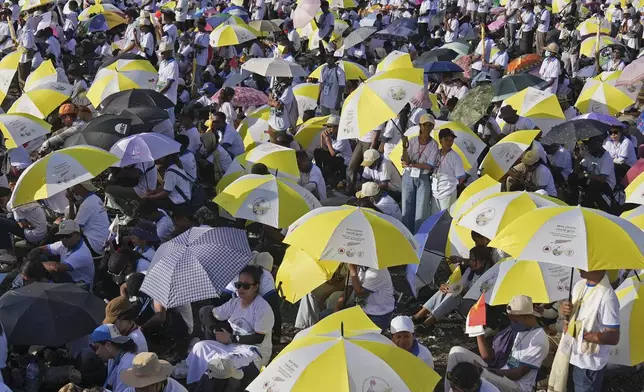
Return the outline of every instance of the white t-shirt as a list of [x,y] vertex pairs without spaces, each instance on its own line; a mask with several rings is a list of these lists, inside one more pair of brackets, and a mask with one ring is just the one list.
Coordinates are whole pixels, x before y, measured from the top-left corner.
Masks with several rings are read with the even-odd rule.
[[325,200],[327,196],[326,193],[326,184],[320,168],[316,165],[312,164],[311,170],[308,174],[300,172],[300,181],[298,181],[299,185],[304,186],[308,183],[315,183],[316,187],[317,195],[320,201]]
[[616,160],[625,164],[629,166],[633,165],[637,159],[635,154],[635,150],[631,141],[629,138],[625,137],[620,141],[615,142],[611,140],[609,135],[606,139],[603,145],[603,147],[610,155],[614,162]]
[[320,105],[330,109],[334,109],[338,106],[340,97],[338,95],[340,87],[345,87],[346,83],[346,79],[345,72],[337,65],[332,69],[325,65],[324,65],[321,71],[321,75],[319,81],[321,94],[320,97]]
[[52,254],[60,256],[60,262],[67,264],[71,268],[68,272],[74,282],[79,282],[83,281],[92,287],[94,278],[95,271],[94,264],[90,250],[81,239],[75,247],[70,249],[66,248],[61,241],[56,242],[47,246],[48,251]]
[[228,144],[231,146],[226,149],[234,156],[237,156],[243,154],[245,150],[244,144],[242,139],[239,133],[231,126],[227,124],[224,132],[222,133],[218,131],[219,138],[221,146]]
[[13,40],[12,42],[9,26],[7,22],[6,21],[2,21],[1,23],[0,21],[0,38],[8,37],[8,39],[1,45],[0,46],[0,50],[2,50],[10,48],[13,46]]
[[371,293],[365,298],[364,302],[361,306],[364,312],[368,315],[378,316],[387,314],[393,311],[395,305],[393,285],[389,272],[386,268],[378,270],[373,268],[360,267],[358,271],[358,277],[364,289],[368,290]]
[[159,66],[159,71],[158,73],[159,77],[158,81],[159,89],[165,88],[167,84],[171,83],[171,86],[162,94],[176,104],[177,100],[177,92],[178,80],[180,76],[179,71],[178,62],[173,58],[168,60],[164,60],[160,61]]
[[565,180],[573,172],[572,163],[572,158],[570,154],[563,146],[559,146],[559,147],[555,153],[551,155],[548,155],[548,160],[550,165],[560,168]]
[[389,215],[398,220],[402,220],[402,214],[400,206],[396,202],[392,197],[388,195],[384,195],[379,199],[375,205],[380,210],[385,214]]
[[519,380],[515,381],[518,387],[521,392],[531,392],[536,382],[537,373],[549,351],[549,343],[548,338],[543,328],[538,327],[532,330],[524,332],[518,332],[515,338],[509,357],[503,370],[516,368],[522,365],[527,366],[532,369]]
[[550,29],[550,16],[551,18],[550,12],[546,9],[544,9],[539,11],[539,23],[537,27],[537,31],[540,32],[547,33]]
[[[403,133],[404,133],[408,130],[401,128],[400,120],[398,117],[387,122],[382,133],[381,138],[385,141],[383,153],[384,157],[388,159],[391,152],[399,142]],[[408,126],[410,125],[408,121]]]
[[432,370],[434,367],[433,357],[430,350],[416,340],[415,339],[410,352],[427,364]]
[[336,155],[342,157],[344,161],[344,164],[348,166],[352,155],[351,145],[348,139],[339,140],[336,138],[332,140],[332,146],[334,150]]
[[173,24],[166,24],[164,25],[163,26],[163,31],[164,35],[161,38],[162,41],[171,44],[173,47],[177,37],[178,33],[177,32],[177,27]]
[[[519,9],[519,0],[509,0],[506,7],[506,19],[507,23],[512,24],[517,24],[521,12]],[[510,13],[510,12],[514,10],[516,11],[511,17],[507,17]]]
[[231,127],[235,127],[235,122],[237,118],[237,114],[234,109],[233,105],[229,102],[223,102],[220,107],[219,110],[226,115],[226,124],[230,125]]
[[197,165],[196,160],[193,153],[189,151],[185,151],[184,153],[179,156],[179,158],[182,164],[184,172],[194,181],[197,179]]
[[205,48],[196,54],[196,62],[197,66],[207,66],[208,55],[209,37],[208,33],[197,32],[194,40],[195,44],[199,46]]
[[81,228],[83,234],[87,239],[95,253],[102,253],[106,241],[109,235],[109,231],[110,221],[102,201],[96,194],[90,193],[81,203],[76,214],[75,221]]
[[[232,163],[232,158],[228,152],[220,145],[218,145],[216,149],[219,153],[219,162],[224,172],[225,173],[228,169]],[[207,159],[210,163],[214,163],[214,151]]]
[[543,164],[539,164],[533,172],[529,173],[528,178],[533,184],[546,191],[548,195],[553,197],[557,197],[557,192],[553,176],[548,167]]
[[158,174],[156,166],[153,162],[144,162],[136,164],[137,169],[141,171],[142,174],[137,185],[133,188],[136,194],[140,197],[146,193],[146,191],[156,189]]
[[613,160],[608,152],[604,152],[603,156],[596,157],[586,152],[580,163],[582,167],[590,175],[604,175],[607,179],[606,181],[612,190],[616,184],[616,180]]
[[[620,322],[619,313],[620,305],[614,290],[608,289],[597,301],[583,300],[576,319],[578,321],[583,322],[583,332],[601,332],[608,328],[620,328]],[[593,354],[587,353],[580,353],[580,345],[576,341],[572,346],[572,351],[570,359],[571,364],[582,369],[595,370],[600,370],[606,366],[613,346],[605,345],[599,345],[599,349],[597,353]],[[583,279],[575,284],[572,294],[573,299],[583,298],[588,300],[594,287],[587,285],[587,280]],[[586,320],[591,318],[596,313],[595,321],[592,325]],[[608,283],[608,278],[606,275],[603,283]]]
[[272,329],[275,321],[273,312],[269,304],[261,296],[257,296],[248,308],[242,308],[242,303],[240,298],[234,298],[213,310],[213,314],[217,320],[223,321],[227,320],[231,327],[234,334],[243,336],[257,333],[265,335],[263,340],[258,347],[261,358],[255,362],[258,368],[267,364],[270,360],[272,349]]
[[187,136],[189,140],[188,148],[187,148],[190,152],[195,153],[198,151],[201,145],[201,137],[196,127],[192,127],[181,131],[180,134]]
[[380,185],[384,183],[388,183],[389,189],[393,191],[401,191],[402,187],[402,180],[398,171],[391,161],[384,158],[374,170],[370,167],[364,167],[362,177],[365,180],[375,182]]
[[[438,146],[436,142],[432,139],[425,145],[420,145],[419,138],[417,137],[409,139],[408,154],[412,162],[417,163],[424,163],[428,164],[432,166],[435,164],[438,153]],[[405,167],[403,172],[412,171],[412,169],[408,167]],[[427,170],[421,170],[421,174],[427,174],[430,172]]]
[[533,30],[536,22],[535,21],[535,14],[531,11],[526,10],[526,11],[521,12],[520,17],[521,17],[522,27],[521,25],[521,30],[525,32],[529,32]]
[[135,330],[131,332],[128,336],[129,337],[136,343],[137,347],[137,353],[148,352],[148,348],[147,341],[143,333],[140,328],[136,328]]
[[458,35],[459,27],[459,22],[457,18],[453,18],[449,21],[450,29],[452,31],[446,31],[445,34],[444,39],[445,43],[450,43],[456,40]]
[[121,372],[128,369],[132,367],[133,358],[137,355],[134,353],[126,352],[120,359],[118,363],[113,359],[108,360],[108,366],[106,383],[105,385],[111,386],[111,392],[127,392],[130,388],[121,380],[119,376]]
[[318,23],[319,28],[318,33],[318,37],[321,39],[333,31],[335,22],[334,15],[329,11]]
[[136,272],[146,272],[149,268],[155,254],[155,250],[152,246],[148,246],[146,249],[142,249],[138,246],[134,248],[134,251],[140,253],[142,257],[138,259],[137,265]]
[[[174,165],[169,166],[165,173],[164,180],[165,180],[164,189],[169,192],[169,199],[175,204],[182,204],[191,199],[191,189],[192,187],[189,181],[175,172],[178,172],[187,178],[185,171]],[[186,197],[185,199],[176,188],[180,189]]]
[[16,207],[13,211],[14,219],[18,222],[28,222],[31,228],[25,228],[24,232],[26,240],[32,243],[37,243],[43,240],[47,233],[47,224],[46,215],[42,206],[36,202]]
[[[515,131],[520,130],[531,130],[535,128],[535,124],[528,118],[521,116],[519,118],[515,124],[511,124],[503,121],[497,115],[497,121],[495,124],[498,128],[500,134],[507,135]],[[502,129],[498,124],[502,121],[503,125]]]
[[453,150],[449,150],[447,154],[441,156],[440,152],[437,154],[435,163],[433,165],[435,168],[432,178],[432,194],[435,199],[443,199],[448,197],[456,191],[459,179],[464,178],[466,175],[461,157]]
[[[276,287],[274,279],[272,275],[268,270],[262,269],[262,274],[260,280],[259,290],[259,294],[263,297],[267,295],[276,291]],[[234,285],[238,280],[238,275],[227,285],[224,291],[236,297],[237,295],[237,290]]]

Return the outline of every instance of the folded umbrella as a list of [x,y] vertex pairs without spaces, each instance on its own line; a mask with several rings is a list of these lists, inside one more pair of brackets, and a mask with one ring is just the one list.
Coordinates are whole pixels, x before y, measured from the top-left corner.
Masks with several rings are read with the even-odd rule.
[[141,287],[142,291],[167,308],[171,308],[218,296],[221,292],[251,259],[252,255],[244,230],[227,227],[195,227],[162,244],[156,252],[151,265]]
[[528,73],[521,73],[523,74],[509,75],[493,82],[492,86],[494,94],[492,102],[502,101],[523,90],[530,87],[542,88],[546,83],[543,79]]
[[131,124],[132,120],[123,116],[106,114],[92,119],[85,127],[82,131],[70,137],[65,141],[64,146],[69,147],[77,145],[87,145],[97,147],[107,151],[117,142],[124,137],[130,136],[131,132]]
[[120,159],[114,166],[120,167],[124,167],[143,162],[152,162],[163,157],[179,152],[181,147],[180,143],[162,134],[152,132],[150,133],[141,133],[129,136],[121,139],[110,148],[110,152]]
[[459,72],[463,72],[462,68],[456,64],[450,61],[438,61],[427,64],[423,67],[425,73],[438,73]]
[[64,283],[60,284],[35,282],[26,286],[6,292],[0,299],[0,317],[8,343],[12,345],[39,345],[57,347],[89,334],[101,323],[105,316],[105,303],[93,294],[72,283]]
[[611,126],[604,123],[593,119],[575,119],[573,120],[564,122],[555,126],[542,138],[541,143],[546,145],[549,144],[556,143],[564,146],[571,151],[573,150],[577,142],[601,135],[607,135]]

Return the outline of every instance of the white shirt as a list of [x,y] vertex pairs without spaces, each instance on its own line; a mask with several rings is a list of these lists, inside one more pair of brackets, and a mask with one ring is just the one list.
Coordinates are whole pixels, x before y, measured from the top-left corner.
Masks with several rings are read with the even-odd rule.
[[177,103],[177,88],[178,84],[177,82],[180,77],[178,63],[174,58],[167,60],[161,60],[159,64],[158,79],[158,90],[165,88],[168,84],[172,84],[170,86],[163,94],[175,104]]
[[[417,136],[409,139],[409,146],[407,150],[411,161],[414,163],[424,163],[428,164],[432,166],[435,164],[438,153],[438,146],[436,142],[431,138],[425,146],[421,146]],[[410,171],[411,172],[413,168],[405,167],[404,172]],[[421,170],[421,174],[428,174],[429,170]]]
[[269,125],[278,130],[281,124],[285,130],[297,124],[291,124],[291,118],[289,114],[294,114],[293,110],[297,110],[297,102],[295,99],[292,88],[289,86],[283,90],[282,95],[276,99],[283,105],[281,110],[274,108],[270,109]]
[[137,353],[148,352],[148,348],[147,341],[143,333],[140,328],[137,328],[131,332],[128,336],[129,337],[136,343],[137,347]]
[[37,243],[41,241],[45,238],[48,229],[45,211],[41,205],[35,202],[16,207],[13,211],[14,219],[18,222],[28,222],[30,227],[24,229],[24,232],[26,240],[31,243]]
[[90,250],[81,238],[75,247],[70,249],[64,246],[61,240],[47,246],[48,251],[52,254],[60,256],[60,262],[69,266],[69,270],[68,273],[74,282],[86,282],[91,288],[93,285],[94,275],[95,271],[94,264]]
[[419,15],[426,13],[426,15],[418,17],[418,23],[429,23],[430,21],[431,16],[429,12],[430,10],[432,1],[430,0],[423,0],[420,6]]
[[238,132],[231,126],[227,125],[225,130],[222,135],[222,133],[218,131],[220,143],[220,145],[231,145],[227,149],[233,156],[237,156],[243,154],[245,150],[244,144],[242,139]]
[[148,56],[148,57],[153,55],[155,46],[154,43],[154,38],[151,32],[145,33],[140,33],[139,41],[142,51],[139,51],[139,55],[144,57]]
[[520,16],[521,18],[522,25],[521,26],[521,30],[525,32],[529,32],[533,30],[536,22],[535,21],[535,14],[531,11],[526,10],[526,11],[521,12]]
[[[220,145],[218,145],[216,149],[219,153],[219,164],[220,164],[223,171],[226,172],[232,163],[232,158],[228,152]],[[207,159],[210,163],[214,163],[214,151]]]
[[366,49],[363,43],[360,44],[355,46],[348,49],[346,53],[348,57],[352,57],[360,59],[366,59]]
[[109,231],[110,221],[102,201],[100,197],[91,192],[81,203],[78,209],[76,216],[74,220],[78,223],[81,228],[83,234],[87,239],[95,253],[102,253],[107,239],[109,235]]
[[449,197],[456,191],[459,179],[464,178],[466,175],[461,157],[453,150],[449,150],[447,154],[443,155],[438,152],[434,165],[435,169],[432,178],[432,194],[435,199],[443,199]]
[[586,152],[580,164],[589,175],[601,175],[607,178],[606,182],[607,182],[611,189],[614,189],[616,182],[614,166],[614,163],[609,153],[605,152],[600,157],[596,157],[591,154]]
[[[22,48],[35,50],[36,49],[34,37],[36,33],[32,29],[28,28],[26,24],[24,28],[23,28],[19,37],[19,44]],[[32,60],[28,55],[26,50],[24,51],[21,56],[19,62],[24,64]]]
[[182,164],[184,172],[190,177],[193,181],[197,179],[197,167],[196,160],[193,153],[189,151],[185,151],[184,153],[179,155],[179,158]]
[[175,9],[176,15],[176,21],[179,22],[185,22],[187,18],[188,11],[189,5],[189,0],[178,0],[176,3]]
[[178,35],[176,26],[173,24],[167,24],[163,25],[163,32],[166,34],[161,38],[163,42],[167,42],[173,46],[176,40]]
[[457,18],[453,18],[447,23],[449,23],[450,29],[452,31],[446,31],[445,34],[444,39],[445,43],[450,43],[456,40],[458,35],[459,27],[459,22]]
[[549,11],[546,9],[544,9],[540,11],[539,16],[539,23],[537,27],[537,31],[545,33],[549,31],[550,29],[550,20],[551,16]]
[[257,296],[248,308],[243,308],[241,302],[241,298],[234,298],[213,310],[213,314],[217,320],[223,321],[227,320],[235,335],[251,335],[257,333],[265,335],[263,341],[259,344],[258,349],[261,358],[254,363],[259,367],[264,366],[270,361],[272,349],[272,329],[275,321],[273,312],[270,306],[262,296]]
[[52,36],[45,41],[48,45],[48,47],[46,53],[48,53],[53,54],[56,58],[57,61],[61,61],[61,47],[60,43],[56,37]]
[[547,192],[549,196],[557,197],[557,192],[552,174],[548,168],[543,164],[539,164],[536,169],[532,172],[528,173],[528,180],[541,189],[543,189]]
[[[509,0],[506,7],[506,19],[507,23],[512,24],[516,24],[518,23],[518,19],[521,13],[519,7],[519,0]],[[511,17],[507,17],[510,13],[510,12],[514,10],[516,11]]]
[[136,272],[146,272],[149,268],[156,252],[152,246],[148,246],[145,250],[137,246],[133,250],[141,254],[141,258],[138,259],[137,264]]
[[558,79],[561,73],[560,61],[555,57],[550,57],[545,59],[541,65],[539,73],[540,77],[551,84],[543,90],[549,92],[556,95],[558,84]]
[[477,12],[480,13],[488,13],[491,6],[491,1],[489,0],[480,0],[478,5]]
[[13,42],[11,38],[11,35],[8,23],[6,21],[2,21],[1,23],[0,21],[0,38],[8,37],[8,39],[1,45],[0,46],[0,50],[8,49],[9,48],[13,47]]
[[351,145],[348,139],[338,140],[336,137],[331,139],[333,149],[336,155],[342,157],[344,161],[344,164],[348,166],[350,160],[352,155]]
[[389,271],[385,268],[379,270],[372,268],[359,267],[358,273],[358,277],[364,289],[368,290],[371,293],[365,298],[365,303],[361,305],[364,312],[368,315],[378,316],[387,314],[393,311],[395,305],[393,285]]
[[548,160],[551,166],[559,167],[565,180],[572,172],[572,159],[570,154],[563,146],[559,146],[559,147],[555,153],[551,155],[548,155]]
[[621,141],[613,142],[609,135],[606,139],[602,147],[608,152],[615,163],[623,163],[631,167],[636,161],[635,150],[632,143],[630,139],[624,136]]
[[384,141],[384,148],[383,153],[384,157],[388,159],[391,152],[399,142],[403,133],[407,131],[407,129],[402,129],[400,122],[400,117],[393,118],[395,119],[387,121],[383,131],[381,137]]
[[235,122],[237,118],[237,114],[233,106],[230,102],[223,102],[220,107],[219,110],[226,115],[226,124],[227,124],[234,128],[235,126]]
[[[178,174],[175,171],[187,177],[185,171],[173,164],[169,166],[165,173],[164,180],[164,190],[169,191],[169,199],[175,204],[182,204],[191,199],[191,185],[189,181]],[[177,188],[181,190],[186,197],[185,199],[177,189]]]
[[313,163],[309,174],[300,172],[300,181],[298,181],[299,185],[304,186],[308,183],[315,183],[317,195],[320,201],[327,199],[326,190],[326,184],[320,168]]
[[156,166],[153,162],[144,162],[136,164],[137,169],[141,171],[142,174],[137,185],[133,188],[136,194],[140,197],[144,195],[148,190],[156,189],[157,185],[158,173]]
[[209,36],[207,33],[197,32],[194,39],[195,44],[199,46],[205,48],[196,54],[196,62],[197,66],[206,66],[207,64],[208,56]]
[[333,31],[335,22],[333,14],[330,12],[325,15],[322,15],[320,20],[318,24],[319,25],[318,36],[321,39],[328,35]]
[[416,340],[415,340],[412,346],[411,353],[413,354],[427,364],[430,368],[434,368],[433,356],[432,355],[428,348],[421,344]]
[[344,88],[346,84],[345,72],[337,65],[332,69],[325,65],[324,65],[321,71],[321,76],[319,81],[321,94],[320,95],[320,105],[327,108],[334,109],[339,106],[341,97],[338,96],[340,87]]
[[134,358],[136,354],[127,352],[120,358],[119,364],[113,359],[108,360],[108,366],[107,377],[105,385],[111,385],[111,392],[127,392],[130,388],[126,384],[122,382],[119,376],[121,372],[128,369],[132,367],[132,363]]
[[518,387],[521,392],[532,392],[535,385],[538,371],[543,361],[546,357],[549,351],[549,343],[548,338],[542,327],[537,327],[529,331],[522,332],[518,332],[514,340],[512,348],[506,364],[502,369],[503,370],[516,368],[522,365],[527,366],[532,369],[519,380],[515,381]]
[[194,126],[188,129],[184,129],[179,132],[179,134],[187,136],[189,140],[189,144],[187,148],[190,152],[195,153],[200,149],[201,143],[201,137],[197,128]]
[[364,167],[362,177],[365,180],[374,182],[380,185],[384,183],[388,183],[388,188],[393,191],[401,191],[402,187],[402,179],[398,171],[392,162],[387,159],[383,159],[376,168]]
[[294,29],[290,31],[289,31],[287,35],[288,40],[292,43],[293,47],[296,52],[300,50],[301,46],[301,39],[299,33]]
[[387,194],[385,194],[379,198],[375,205],[381,211],[386,214],[398,220],[402,220],[402,212],[400,207],[396,201],[392,197]]
[[[505,122],[502,128],[499,127],[499,133],[506,135],[518,130],[531,130],[536,127],[534,123],[528,118],[519,115],[519,118],[515,124],[512,124]],[[498,121],[494,124],[498,127]],[[501,121],[499,117],[496,118]]]

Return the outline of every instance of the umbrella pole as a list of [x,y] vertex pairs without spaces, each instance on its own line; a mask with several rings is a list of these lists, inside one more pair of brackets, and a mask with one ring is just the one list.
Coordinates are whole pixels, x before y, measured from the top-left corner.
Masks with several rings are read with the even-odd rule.
[[569,289],[569,294],[568,301],[572,303],[572,292],[573,286],[574,272],[574,268],[571,268],[571,275]]
[[350,275],[348,272],[347,275],[345,282],[344,297],[344,303],[342,308],[344,309],[345,308],[348,301],[349,291]]
[[641,282],[640,276],[639,275],[635,269],[633,271],[638,281]]

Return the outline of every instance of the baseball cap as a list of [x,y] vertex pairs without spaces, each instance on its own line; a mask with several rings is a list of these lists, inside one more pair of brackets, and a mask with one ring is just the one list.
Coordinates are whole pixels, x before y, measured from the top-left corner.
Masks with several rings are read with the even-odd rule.
[[374,182],[367,182],[362,184],[361,190],[354,195],[358,198],[372,197],[377,195],[380,191],[378,184]]
[[91,181],[84,181],[79,184],[79,185],[86,189],[89,192],[95,192],[97,189],[92,183]]
[[121,344],[129,341],[131,337],[121,335],[117,329],[114,324],[103,324],[96,328],[92,333],[90,337],[91,343],[100,343],[108,341]]
[[508,315],[530,315],[539,316],[539,314],[534,311],[533,307],[533,303],[531,297],[523,295],[518,295],[513,297],[506,307],[506,311]]
[[522,158],[522,164],[530,166],[536,164],[539,160],[539,154],[534,151],[530,150],[525,153]]
[[393,334],[400,332],[405,332],[414,333],[414,324],[411,318],[407,316],[398,316],[393,318],[390,324],[390,332]]
[[80,227],[78,223],[73,220],[67,219],[68,220],[64,220],[59,224],[59,228],[57,234],[58,235],[67,235],[75,233],[80,233]]
[[434,117],[428,114],[422,114],[419,120],[419,124],[423,124],[428,123],[435,124],[435,120]]
[[105,310],[105,317],[102,324],[113,324],[117,319],[121,318],[127,314],[132,311],[133,307],[128,297],[124,296],[120,296],[113,299],[107,303]]
[[441,139],[447,137],[451,137],[455,138],[457,137],[452,130],[445,128],[444,128],[439,131],[439,139]]
[[336,115],[331,115],[327,120],[326,125],[336,126],[339,125],[340,118]]
[[374,162],[380,158],[380,154],[377,150],[373,149],[369,149],[364,152],[363,159],[361,166],[366,167],[371,166]]

